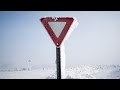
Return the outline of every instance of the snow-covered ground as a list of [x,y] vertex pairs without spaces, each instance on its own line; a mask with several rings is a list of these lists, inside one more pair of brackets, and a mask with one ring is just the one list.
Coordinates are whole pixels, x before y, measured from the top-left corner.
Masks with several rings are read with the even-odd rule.
[[67,77],[65,78],[78,79],[120,79],[120,66],[118,65],[81,65],[80,67],[68,69],[66,72],[67,73]]
[[2,72],[4,71],[0,72],[0,79],[44,79],[55,72],[54,70],[49,70],[51,69],[47,70],[48,69],[45,70],[41,69],[36,69],[38,70],[23,71],[6,71]]
[[[79,67],[75,67],[69,68],[66,69],[66,78],[64,79],[120,79],[120,65],[80,65]],[[15,69],[13,70],[7,69],[9,70],[2,70],[2,68],[0,68],[0,79],[56,79],[56,73],[55,69],[49,68],[44,68],[43,70],[43,68],[28,70],[24,69],[20,70]]]

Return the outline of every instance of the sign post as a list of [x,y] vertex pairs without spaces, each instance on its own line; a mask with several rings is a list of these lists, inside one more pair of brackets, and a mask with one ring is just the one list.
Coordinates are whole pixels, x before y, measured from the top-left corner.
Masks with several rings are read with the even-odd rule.
[[72,24],[74,20],[72,17],[57,17],[59,18],[55,17],[56,18],[49,17],[45,17],[40,19],[43,25],[47,31],[53,41],[56,46],[56,57],[57,71],[57,79],[61,79],[61,55],[60,46],[62,42],[70,28],[70,27]]
[[60,46],[58,49],[56,46],[56,58],[57,70],[57,79],[61,79],[61,57],[60,50]]

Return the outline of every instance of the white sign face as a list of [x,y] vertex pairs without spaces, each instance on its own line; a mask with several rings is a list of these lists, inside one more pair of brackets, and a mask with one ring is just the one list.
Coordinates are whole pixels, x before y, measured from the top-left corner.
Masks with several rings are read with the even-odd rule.
[[59,37],[66,24],[66,22],[48,22],[48,23],[55,34],[57,38]]

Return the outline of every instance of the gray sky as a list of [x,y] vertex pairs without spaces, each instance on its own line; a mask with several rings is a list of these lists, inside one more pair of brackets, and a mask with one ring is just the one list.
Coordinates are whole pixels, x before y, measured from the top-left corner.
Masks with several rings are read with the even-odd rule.
[[76,17],[77,20],[79,24],[77,28],[75,28],[71,35],[65,43],[66,61],[66,66],[78,66],[82,64],[120,64],[120,11],[16,11],[0,11],[0,65],[24,65],[28,64],[28,60],[30,59],[32,65],[55,65],[56,53],[56,48],[53,42],[40,21],[40,18],[44,16],[52,17],[56,16],[63,17]]

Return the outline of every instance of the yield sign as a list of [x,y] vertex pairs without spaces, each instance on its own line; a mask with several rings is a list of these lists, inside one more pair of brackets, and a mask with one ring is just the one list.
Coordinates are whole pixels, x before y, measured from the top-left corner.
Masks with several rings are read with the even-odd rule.
[[70,17],[62,18],[63,17],[59,18],[45,17],[47,18],[41,18],[41,21],[42,23],[46,29],[51,38],[56,46],[57,47],[59,47],[60,46],[68,31],[69,30],[72,23],[74,19]]

